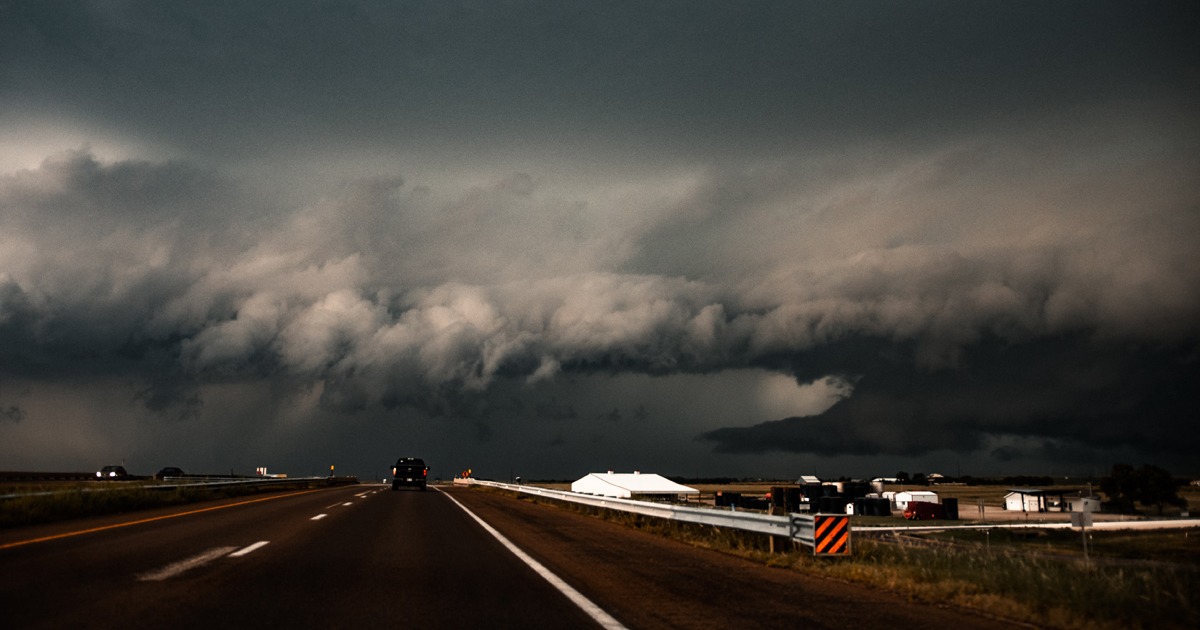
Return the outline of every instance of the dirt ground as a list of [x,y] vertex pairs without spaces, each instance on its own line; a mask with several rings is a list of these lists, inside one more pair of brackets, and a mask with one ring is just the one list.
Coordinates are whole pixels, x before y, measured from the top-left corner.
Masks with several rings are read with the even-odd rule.
[[913,601],[880,590],[763,565],[756,562],[688,544],[593,517],[499,493],[443,486],[446,490],[524,550],[630,628],[643,629],[806,628],[1005,628],[1024,627],[985,617],[972,611]]

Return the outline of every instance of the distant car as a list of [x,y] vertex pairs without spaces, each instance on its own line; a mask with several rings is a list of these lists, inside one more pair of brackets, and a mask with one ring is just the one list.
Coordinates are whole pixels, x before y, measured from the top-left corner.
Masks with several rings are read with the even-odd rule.
[[428,468],[421,458],[403,457],[398,459],[392,470],[393,474],[391,486],[392,490],[398,490],[400,486],[419,487],[422,491],[426,491]]
[[128,478],[128,473],[122,466],[116,465],[110,465],[108,466],[104,466],[101,470],[96,472],[96,478],[102,480],[116,480]]
[[159,480],[175,477],[183,477],[185,474],[181,468],[175,467],[164,467],[156,473],[154,477]]

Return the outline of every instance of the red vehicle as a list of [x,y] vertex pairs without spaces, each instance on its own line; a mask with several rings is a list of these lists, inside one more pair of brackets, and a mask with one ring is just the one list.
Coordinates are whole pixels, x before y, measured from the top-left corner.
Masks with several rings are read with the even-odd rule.
[[946,516],[945,510],[943,505],[939,503],[910,501],[904,511],[903,514],[906,519],[913,520],[933,520],[940,519],[944,520]]

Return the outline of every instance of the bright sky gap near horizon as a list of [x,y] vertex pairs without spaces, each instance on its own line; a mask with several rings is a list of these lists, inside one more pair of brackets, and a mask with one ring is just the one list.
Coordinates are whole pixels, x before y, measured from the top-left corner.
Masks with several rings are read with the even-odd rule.
[[926,2],[243,2],[0,0],[0,469],[87,470],[118,463],[141,475],[169,465],[195,471],[343,472],[381,478],[398,455],[422,456],[442,478],[469,467],[489,477],[570,478],[605,469],[696,476],[892,475],[898,470],[963,474],[1104,474],[1115,462],[1154,463],[1180,474],[1200,474],[1200,45],[1200,9],[1195,2]]

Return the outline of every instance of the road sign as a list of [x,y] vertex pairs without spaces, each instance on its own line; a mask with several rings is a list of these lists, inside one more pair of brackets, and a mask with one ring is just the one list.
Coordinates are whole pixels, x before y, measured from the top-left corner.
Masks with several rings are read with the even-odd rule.
[[850,517],[845,515],[817,514],[813,515],[799,514],[790,514],[790,534],[793,539],[813,548],[814,555],[826,556],[833,555],[850,555]]
[[844,515],[814,515],[814,555],[848,555],[850,551],[850,530],[849,517]]

